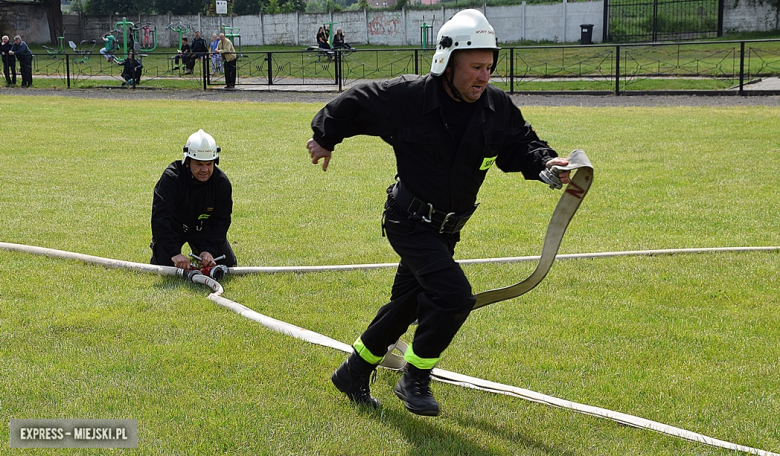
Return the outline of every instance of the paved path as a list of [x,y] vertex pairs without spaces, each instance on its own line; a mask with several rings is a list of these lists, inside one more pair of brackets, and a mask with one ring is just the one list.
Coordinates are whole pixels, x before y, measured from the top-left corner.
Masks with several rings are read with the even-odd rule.
[[[238,85],[236,89],[254,91],[291,91],[296,92],[300,91],[309,92],[336,92],[338,88],[337,85],[323,81],[321,85],[308,84],[304,85],[288,84],[276,84],[270,85],[259,82],[257,85]],[[780,91],[780,77],[767,77],[744,86],[744,91],[763,91],[767,90]],[[344,90],[363,81],[357,81],[342,85]],[[246,83],[250,79],[244,78],[241,80]],[[736,87],[729,90],[738,90]]]
[[780,77],[769,77],[761,79],[757,82],[745,85],[744,90],[773,90],[780,91]]

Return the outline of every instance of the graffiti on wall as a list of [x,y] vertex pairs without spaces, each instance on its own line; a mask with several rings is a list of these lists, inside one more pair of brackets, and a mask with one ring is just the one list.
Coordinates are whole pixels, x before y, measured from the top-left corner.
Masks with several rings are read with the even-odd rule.
[[368,34],[373,36],[380,35],[395,35],[402,32],[401,26],[402,28],[401,13],[387,13],[384,12],[380,13],[374,14],[368,24]]

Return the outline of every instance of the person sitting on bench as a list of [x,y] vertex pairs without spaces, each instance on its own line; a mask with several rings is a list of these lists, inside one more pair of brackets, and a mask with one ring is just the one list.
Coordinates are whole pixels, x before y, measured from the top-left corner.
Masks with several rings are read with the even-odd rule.
[[198,59],[206,55],[209,50],[207,43],[201,36],[200,31],[194,31],[194,38],[191,47],[191,51],[185,58],[185,63],[186,67],[185,74],[192,74],[195,65]]
[[316,36],[317,42],[319,48],[328,51],[332,49],[328,41],[328,34],[326,31],[324,26],[321,26],[318,31]]
[[189,54],[191,51],[190,45],[188,44],[188,40],[185,36],[182,39],[182,44],[181,49],[179,49],[177,54],[174,58],[175,64],[174,70],[179,70],[179,65],[180,59],[185,65],[190,55]]

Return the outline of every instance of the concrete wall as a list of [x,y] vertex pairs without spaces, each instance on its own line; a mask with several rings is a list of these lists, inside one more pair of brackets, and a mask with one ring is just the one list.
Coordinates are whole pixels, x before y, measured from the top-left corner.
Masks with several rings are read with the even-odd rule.
[[748,0],[739,0],[735,9],[734,5],[737,0],[724,0],[724,13],[723,24],[724,34],[739,32],[758,31],[770,31],[780,29],[780,15],[765,1],[762,5],[755,1],[752,6]]
[[[179,35],[175,30],[179,24],[191,30],[183,35],[191,40],[195,30],[200,30],[204,38],[209,41],[212,34],[221,32],[223,25],[232,26],[231,21],[226,18],[203,16],[149,15],[139,15],[132,17],[111,16],[84,16],[83,24],[79,39],[100,40],[105,33],[115,29],[125,20],[139,26],[150,24],[152,29],[156,30],[158,47],[178,47]],[[241,44],[247,44],[247,41],[256,41],[262,39],[255,27],[246,31],[240,29],[241,39]],[[259,22],[259,16],[244,16],[244,20]],[[66,39],[71,39],[68,30],[66,30]],[[169,27],[172,23],[175,27]]]
[[582,2],[575,3],[564,1],[558,4],[526,5],[525,1],[520,7],[491,7],[487,8],[489,20],[496,30],[497,35],[500,41],[509,42],[516,42],[522,40],[564,42],[576,42],[581,38],[581,24],[593,24],[592,41],[599,44],[602,40],[604,1]]
[[299,13],[295,12],[293,13],[286,13],[271,15],[265,15],[261,17],[262,21],[263,40],[263,44],[267,44],[274,43],[282,45],[294,45],[298,43],[299,39]]
[[0,3],[0,35],[8,35],[11,41],[16,34],[21,36],[23,40],[29,44],[47,44],[50,42],[49,29],[45,8],[41,4],[35,3],[13,4],[7,3]]
[[[361,46],[382,45],[421,45],[421,25],[426,24],[433,43],[441,25],[459,10],[442,8],[436,10],[364,11],[313,14],[293,13],[229,17],[185,16],[162,15],[126,17],[137,25],[152,23],[157,32],[158,47],[176,47],[180,36],[168,27],[170,23],[180,23],[191,26],[192,31],[185,35],[191,39],[193,30],[200,30],[207,40],[225,26],[237,28],[241,39],[234,39],[235,45],[291,45],[304,47],[315,44],[316,31],[320,25],[332,22],[334,29],[341,26],[348,42]],[[594,43],[602,42],[604,1],[565,1],[553,4],[484,7],[483,11],[495,29],[499,43],[513,43],[522,40],[568,43],[577,42],[581,34],[581,24],[593,24],[592,38]],[[18,33],[30,44],[47,44],[49,40],[48,26],[42,6],[38,4],[14,4],[0,3],[0,33],[12,36]],[[765,31],[778,29],[779,16],[767,3],[750,5],[748,0],[739,0],[738,8],[734,8],[734,0],[725,0],[724,17],[724,31]],[[81,21],[66,20],[65,39],[78,42],[83,39],[98,39],[124,19],[117,16],[84,16]]]
[[[442,8],[437,10],[357,11],[313,14],[291,13],[231,17],[179,16],[167,15],[126,17],[127,21],[140,25],[151,23],[157,34],[158,47],[173,47],[178,45],[178,34],[170,30],[169,24],[179,22],[201,32],[208,40],[212,33],[218,33],[223,25],[238,28],[240,39],[234,40],[234,45],[285,45],[306,46],[316,44],[315,36],[319,25],[333,22],[333,28],[343,28],[347,42],[361,46],[382,45],[398,46],[405,45],[421,45],[421,25],[433,26],[426,31],[432,36],[429,42],[433,43],[441,25],[459,10]],[[577,42],[580,36],[580,24],[594,24],[593,40],[600,43],[603,17],[603,0],[572,3],[565,1],[557,4],[486,7],[482,10],[495,28],[499,43],[516,42],[523,39],[538,41]],[[122,22],[123,17],[113,16],[84,16],[82,21],[64,21],[69,24],[79,23],[78,30],[75,26],[66,27],[66,41],[97,40]],[[15,14],[15,26],[4,28],[22,29],[30,32],[28,42],[42,44],[49,43],[47,21],[33,18],[46,17],[42,12],[34,15],[33,5],[25,5],[33,13]],[[192,31],[184,35],[191,39]],[[15,5],[14,10],[22,9]]]

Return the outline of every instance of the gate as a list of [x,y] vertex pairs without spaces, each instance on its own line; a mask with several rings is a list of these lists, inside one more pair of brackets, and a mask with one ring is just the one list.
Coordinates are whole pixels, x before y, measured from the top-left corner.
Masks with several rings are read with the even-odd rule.
[[604,42],[646,42],[686,40],[722,36],[723,0],[606,0],[604,38]]

